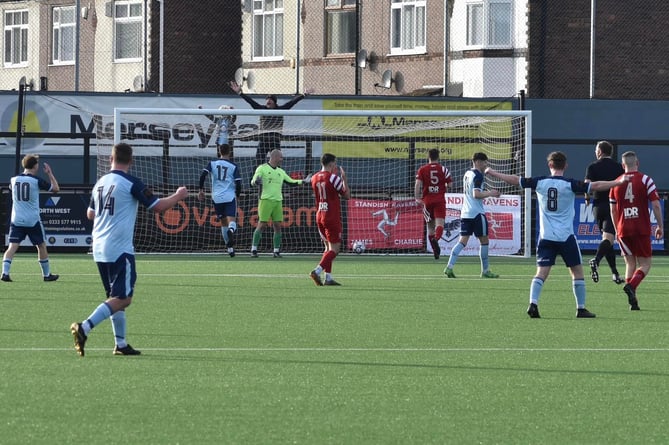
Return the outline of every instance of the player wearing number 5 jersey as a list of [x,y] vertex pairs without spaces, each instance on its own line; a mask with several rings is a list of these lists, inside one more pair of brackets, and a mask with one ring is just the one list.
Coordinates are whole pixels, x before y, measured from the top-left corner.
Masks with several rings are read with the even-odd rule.
[[[340,285],[332,277],[332,265],[341,248],[342,234],[341,198],[350,199],[350,191],[343,168],[337,166],[336,158],[334,154],[324,153],[321,158],[322,169],[311,178],[311,184],[315,198],[315,204],[317,209],[316,220],[320,236],[324,244],[324,252],[318,265],[309,275],[317,286],[328,285]],[[325,280],[320,279],[325,270]]]
[[624,175],[630,180],[625,186],[612,189],[609,194],[611,215],[616,227],[617,237],[626,266],[626,284],[623,289],[628,298],[628,302],[631,310],[639,310],[636,290],[651,268],[652,248],[650,239],[651,231],[651,224],[648,206],[651,205],[656,224],[654,236],[660,240],[663,236],[663,215],[656,187],[652,178],[638,171],[639,162],[635,152],[629,151],[622,154],[622,163],[625,171]]
[[44,230],[40,219],[39,192],[43,190],[55,193],[59,192],[59,185],[48,164],[44,163],[43,168],[49,179],[48,181],[36,176],[39,169],[39,155],[27,155],[22,159],[23,173],[10,179],[12,198],[12,207],[9,236],[9,245],[3,257],[3,262],[1,280],[5,282],[11,282],[10,273],[10,268],[15,254],[18,250],[21,242],[27,237],[37,249],[39,262],[42,272],[44,281],[56,281],[59,276],[50,273],[50,267],[47,248],[44,238]]
[[448,186],[452,182],[452,178],[449,169],[439,163],[439,149],[430,149],[428,152],[428,163],[420,167],[416,173],[414,194],[417,204],[424,206],[424,216],[427,224],[428,234],[428,239],[431,245],[435,259],[439,259],[441,250],[439,245],[439,241],[443,235],[446,210],[445,194]]
[[212,199],[217,217],[221,222],[221,230],[228,252],[231,257],[235,257],[234,244],[234,236],[237,229],[236,221],[237,209],[237,197],[241,193],[242,185],[240,173],[238,166],[230,160],[231,148],[227,143],[218,146],[219,159],[212,161],[202,170],[199,181],[199,189],[198,198],[201,202],[205,197],[204,186],[206,178],[209,174],[211,178],[211,191]]
[[573,222],[575,214],[574,203],[576,194],[580,194],[610,189],[625,182],[624,176],[614,181],[599,181],[587,183],[563,176],[567,166],[567,159],[563,152],[551,152],[548,157],[548,166],[552,176],[525,178],[501,173],[489,168],[485,170],[487,174],[510,184],[535,190],[539,212],[540,232],[536,250],[537,269],[530,286],[530,304],[526,313],[532,318],[540,318],[538,303],[543,286],[558,255],[562,257],[572,276],[572,289],[576,301],[578,318],[594,318],[595,314],[588,311],[585,307],[586,294],[581,253],[573,231]]
[[126,341],[126,324],[125,309],[131,304],[136,278],[135,259],[133,241],[134,228],[139,204],[155,212],[162,212],[173,207],[178,201],[186,198],[188,194],[186,187],[179,187],[175,193],[165,198],[158,198],[140,179],[127,174],[132,162],[132,146],[120,142],[112,148],[111,161],[111,171],[99,179],[93,189],[87,217],[93,221],[93,257],[97,265],[107,299],[97,307],[83,323],[74,323],[69,327],[74,339],[75,349],[80,356],[84,356],[84,346],[90,331],[107,318],[111,319],[115,342],[114,355],[138,355],[140,352],[132,348]]

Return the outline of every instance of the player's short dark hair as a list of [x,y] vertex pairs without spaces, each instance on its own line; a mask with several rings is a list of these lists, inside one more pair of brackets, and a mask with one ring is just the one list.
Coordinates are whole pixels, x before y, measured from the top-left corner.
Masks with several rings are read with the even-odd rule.
[[219,156],[226,156],[230,155],[231,151],[231,146],[228,144],[220,144],[218,147],[218,152]]
[[428,151],[428,157],[431,161],[435,161],[439,159],[439,149],[435,148],[433,148]]
[[614,146],[613,148],[613,144],[608,141],[604,140],[598,142],[596,146],[603,154],[607,156],[611,156],[613,152]]
[[481,152],[475,152],[472,157],[472,161],[476,161],[480,160],[483,161],[487,161],[488,159],[487,155],[485,153]]
[[28,154],[22,158],[22,165],[24,169],[28,169],[29,170],[33,168],[39,161],[39,155],[33,154]]
[[112,155],[115,161],[121,164],[130,164],[132,159],[132,155],[133,151],[132,146],[126,143],[119,143],[114,145],[112,149]]
[[321,157],[321,164],[324,166],[336,161],[336,157],[334,154],[328,153],[324,153]]
[[266,96],[266,99],[270,99],[271,100],[276,104],[278,105],[278,101],[277,96],[272,94],[273,95],[270,95]]
[[567,157],[563,152],[559,151],[554,151],[549,154],[547,158],[549,164],[552,164],[552,167],[557,170],[562,170],[566,167]]

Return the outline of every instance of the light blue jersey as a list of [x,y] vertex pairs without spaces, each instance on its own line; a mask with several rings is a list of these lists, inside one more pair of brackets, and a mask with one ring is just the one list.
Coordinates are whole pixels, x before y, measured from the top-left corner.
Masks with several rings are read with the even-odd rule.
[[32,227],[40,222],[39,190],[51,191],[52,187],[51,183],[41,178],[25,173],[11,178],[10,183],[12,194],[12,202],[11,223],[17,226],[24,227]]
[[532,178],[520,178],[520,186],[524,188],[530,188],[536,191],[540,222],[540,239],[555,241],[565,241],[574,234],[573,223],[575,215],[574,200],[576,194],[589,193],[590,183],[558,176],[543,176]]
[[149,210],[157,203],[158,199],[143,183],[140,179],[118,170],[112,170],[97,181],[93,189],[89,208],[95,212],[93,231],[93,257],[96,262],[114,262],[123,254],[134,254],[133,236],[139,202]]
[[461,219],[470,219],[475,217],[480,214],[485,214],[485,212],[482,199],[478,199],[474,197],[474,190],[484,191],[484,175],[479,171],[472,168],[466,172],[463,178],[463,183],[464,201],[461,210]]
[[238,166],[232,161],[225,159],[212,160],[202,172],[210,175],[211,181],[211,189],[212,199],[215,204],[230,202],[234,200],[236,196],[237,181],[241,184],[241,178]]

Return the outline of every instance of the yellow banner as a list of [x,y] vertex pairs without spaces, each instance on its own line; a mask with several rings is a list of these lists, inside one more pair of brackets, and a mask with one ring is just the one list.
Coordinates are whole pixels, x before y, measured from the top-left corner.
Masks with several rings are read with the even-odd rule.
[[[332,153],[341,158],[348,157],[388,158],[400,159],[407,158],[413,148],[416,158],[424,158],[429,149],[436,148],[440,150],[442,159],[470,159],[473,153],[484,150],[492,159],[508,159],[512,152],[511,138],[513,134],[511,120],[487,121],[474,117],[431,117],[428,111],[458,110],[513,110],[512,102],[442,101],[370,100],[361,100],[325,99],[322,106],[326,110],[380,110],[379,116],[341,117],[323,116],[323,127],[326,134],[330,132],[354,135],[355,140],[347,141],[323,141],[323,151]],[[416,117],[388,116],[382,112],[391,111],[427,111],[425,116]],[[486,139],[485,145],[480,141]]]

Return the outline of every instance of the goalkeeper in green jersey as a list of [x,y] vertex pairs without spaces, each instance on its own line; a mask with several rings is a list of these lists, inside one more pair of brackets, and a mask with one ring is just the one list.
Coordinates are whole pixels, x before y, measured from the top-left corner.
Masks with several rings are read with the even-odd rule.
[[292,186],[298,186],[310,183],[311,173],[305,179],[293,179],[280,167],[283,157],[281,150],[275,149],[270,152],[268,162],[258,166],[251,180],[251,186],[261,186],[261,192],[258,207],[258,213],[259,221],[253,235],[251,251],[252,258],[258,256],[258,247],[264,230],[267,226],[271,218],[274,231],[273,240],[273,258],[281,258],[280,249],[282,236],[281,229],[283,220],[282,189],[284,182]]

